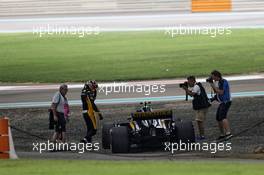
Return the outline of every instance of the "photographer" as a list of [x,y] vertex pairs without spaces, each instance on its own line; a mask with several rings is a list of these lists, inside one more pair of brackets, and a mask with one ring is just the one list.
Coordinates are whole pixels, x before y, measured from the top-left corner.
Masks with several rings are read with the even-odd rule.
[[98,86],[96,82],[94,81],[87,81],[89,82],[85,83],[83,90],[82,88],[81,96],[83,112],[83,118],[84,118],[87,129],[86,135],[81,141],[81,142],[86,143],[91,143],[92,141],[92,137],[96,134],[97,130],[97,119],[98,117],[101,121],[103,118],[100,112],[95,103],[95,102],[97,95],[97,90]]
[[[196,82],[196,80],[194,76],[189,76],[187,79],[188,81],[182,84],[180,84],[180,87],[184,89],[186,91],[186,95],[193,97],[193,102],[192,100],[193,108],[195,111],[196,116],[195,119],[197,122],[197,124],[199,132],[199,138],[197,139],[201,140],[205,139],[204,123],[208,109],[211,105],[210,106],[209,100],[207,96],[206,92],[204,88],[200,82]],[[188,87],[191,87],[192,89],[193,90],[189,90]]]
[[[218,120],[218,125],[221,133],[217,140],[228,139],[232,137],[232,136],[228,120],[227,119],[227,114],[232,103],[231,100],[231,96],[230,91],[229,84],[227,80],[222,78],[222,74],[219,71],[215,70],[211,72],[211,77],[206,80],[208,82],[209,82],[213,90],[216,94],[216,95],[213,99],[213,100],[217,100],[220,103],[217,110],[216,117],[217,122]],[[217,82],[218,82],[218,87],[215,86],[214,81]]]

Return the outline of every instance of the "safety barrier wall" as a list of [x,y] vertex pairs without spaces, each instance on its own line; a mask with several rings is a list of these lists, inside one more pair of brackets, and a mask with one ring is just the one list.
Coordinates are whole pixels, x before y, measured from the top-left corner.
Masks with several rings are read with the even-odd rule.
[[138,12],[136,13],[145,12],[162,11],[167,12],[171,11],[176,12],[190,12],[190,0],[50,0],[46,1],[42,0],[0,0],[0,16],[15,16],[22,15],[20,16],[33,15],[47,15],[54,14],[58,15],[67,14],[82,14],[103,13],[107,13]]

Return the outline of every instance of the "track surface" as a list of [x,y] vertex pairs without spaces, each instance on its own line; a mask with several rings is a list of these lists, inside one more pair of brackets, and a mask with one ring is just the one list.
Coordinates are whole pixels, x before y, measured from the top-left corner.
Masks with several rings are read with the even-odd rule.
[[[7,85],[0,86],[0,105],[18,103],[24,103],[45,102],[49,104],[49,102],[56,91],[59,85],[25,85],[23,86],[5,86]],[[145,95],[148,93],[130,93],[126,92],[120,93],[110,93],[106,95],[105,90],[98,93],[98,102],[106,100],[122,99],[133,98],[157,98],[161,100],[167,97],[178,96],[181,101],[184,97],[184,91],[179,87],[179,83],[186,81],[182,79],[182,80],[153,81],[139,82],[132,82],[128,83],[133,85],[139,84],[152,85],[154,84],[165,85],[165,92],[152,93],[149,95]],[[244,92],[264,92],[264,75],[261,74],[257,76],[257,79],[253,79],[243,80],[234,80],[234,77],[228,77],[226,78],[235,81],[230,81],[231,89],[231,93],[241,93],[242,97]],[[69,101],[75,103],[75,105],[78,105],[80,99],[80,95],[82,84],[75,85],[71,83],[70,88],[68,93],[68,97]],[[204,83],[205,86],[208,93],[212,92],[209,85]],[[204,81],[205,78],[202,78],[201,81]]]
[[136,15],[128,15],[124,13],[119,15],[112,16],[107,15],[105,16],[101,15],[93,16],[82,16],[46,17],[41,17],[37,18],[33,17],[21,18],[0,18],[0,32],[4,33],[17,32],[29,32],[38,31],[41,26],[44,30],[48,30],[48,26],[51,28],[57,27],[61,27],[68,28],[81,26],[84,27],[98,27],[100,31],[126,31],[159,30],[164,30],[169,27],[217,27],[222,26],[222,27],[245,28],[264,28],[264,12],[244,12],[222,13],[199,13],[194,14],[188,13],[184,14],[166,13],[161,13],[146,14]]

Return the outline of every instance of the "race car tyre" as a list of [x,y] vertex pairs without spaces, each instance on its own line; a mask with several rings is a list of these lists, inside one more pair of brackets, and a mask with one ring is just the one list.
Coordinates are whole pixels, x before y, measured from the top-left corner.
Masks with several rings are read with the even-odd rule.
[[111,139],[110,130],[115,126],[111,123],[104,123],[102,129],[102,145],[103,149],[110,149]]
[[181,141],[183,143],[191,143],[195,142],[195,135],[194,128],[192,122],[176,122],[176,132],[178,141]]
[[111,135],[111,141],[112,153],[128,153],[129,151],[129,139],[128,128],[124,126],[119,126],[121,127],[116,127],[112,128]]

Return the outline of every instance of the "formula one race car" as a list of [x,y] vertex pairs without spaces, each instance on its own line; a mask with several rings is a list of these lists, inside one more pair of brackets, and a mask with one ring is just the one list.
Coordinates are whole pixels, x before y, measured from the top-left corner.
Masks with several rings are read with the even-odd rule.
[[195,135],[193,126],[192,122],[184,122],[180,120],[175,120],[173,116],[172,110],[152,110],[149,102],[144,102],[142,107],[136,112],[131,114],[131,116],[126,122],[110,123],[104,123],[102,130],[102,145],[104,149],[111,149],[113,153],[128,153],[131,149],[135,148],[162,148],[165,142],[173,142],[173,143],[181,141],[183,143],[191,143],[195,142]]

